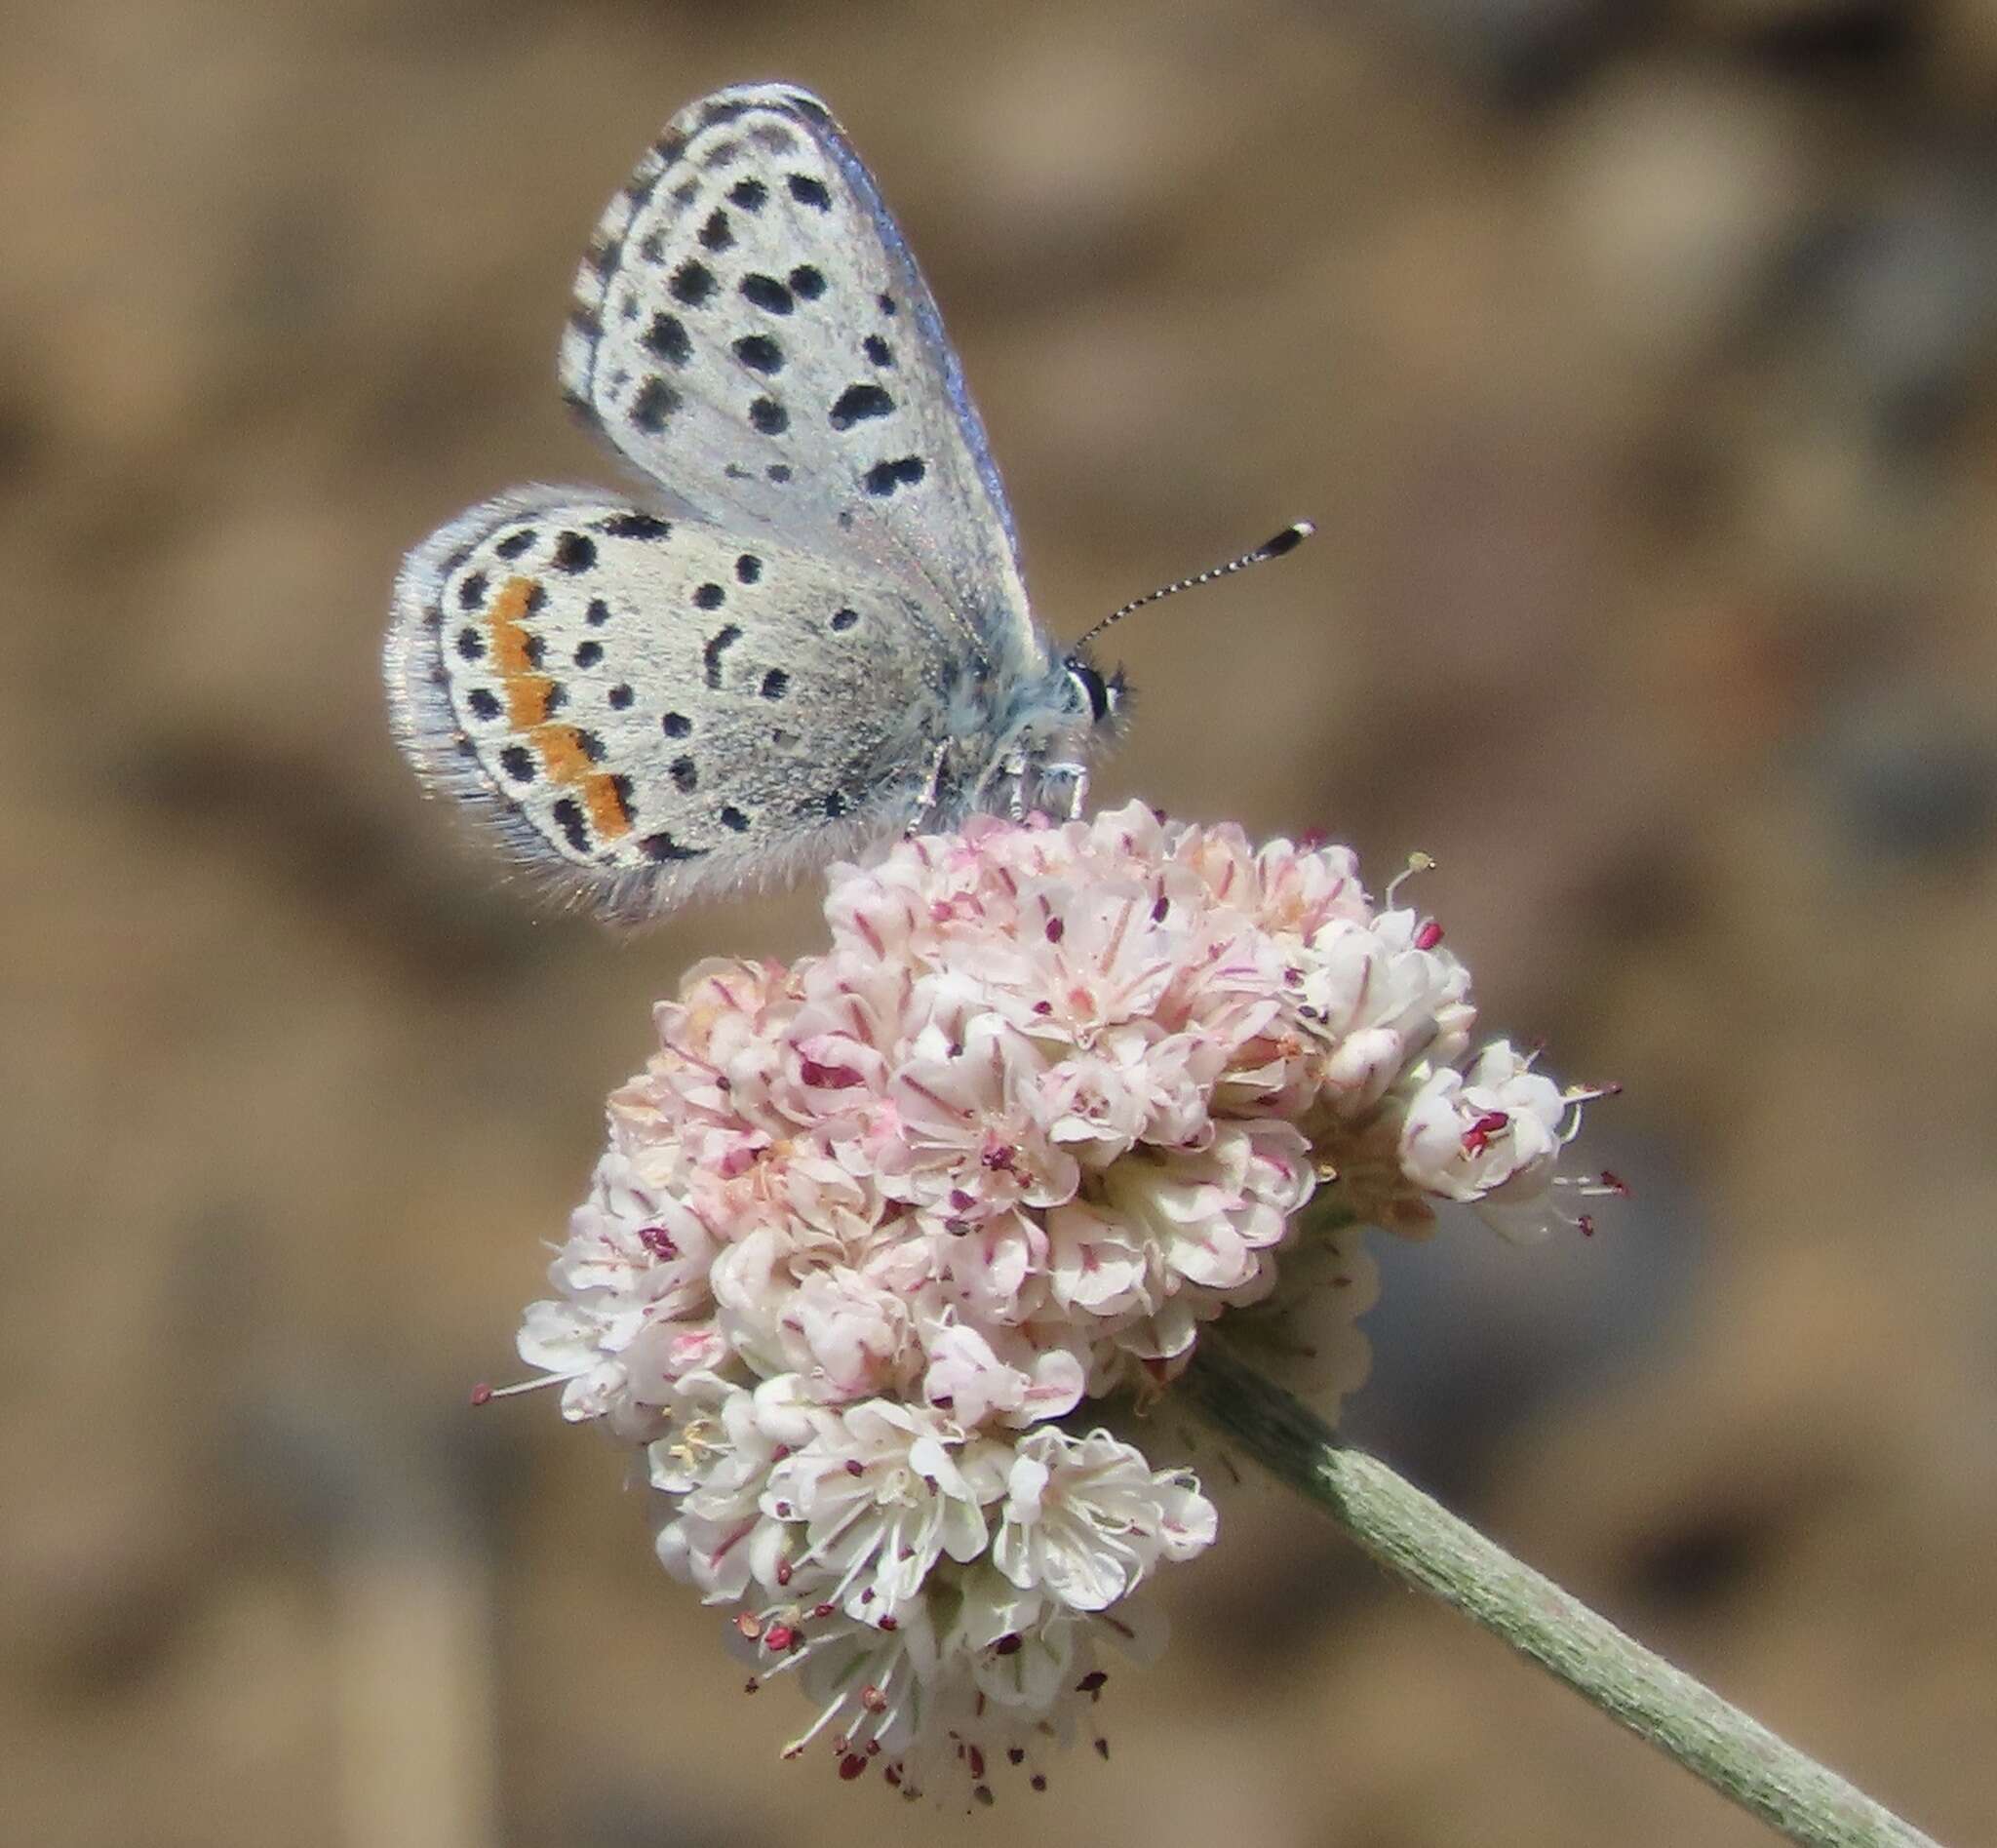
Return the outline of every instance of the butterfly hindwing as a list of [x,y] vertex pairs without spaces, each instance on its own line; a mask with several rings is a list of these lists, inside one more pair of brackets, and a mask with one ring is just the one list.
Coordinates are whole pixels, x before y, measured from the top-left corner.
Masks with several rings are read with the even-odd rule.
[[779,542],[612,502],[585,489],[534,489],[497,497],[460,516],[410,555],[397,585],[386,661],[392,707],[404,746],[432,786],[468,800],[519,860],[615,918],[646,917],[691,894],[818,864],[914,811],[957,664],[948,646],[897,583]]
[[574,309],[561,350],[564,391],[675,505],[724,524],[763,530],[827,555],[872,561],[964,627],[967,647],[999,664],[1036,653],[1005,496],[931,295],[866,172],[823,103],[795,87],[762,86],[721,92],[679,114],[606,212],[576,281]]

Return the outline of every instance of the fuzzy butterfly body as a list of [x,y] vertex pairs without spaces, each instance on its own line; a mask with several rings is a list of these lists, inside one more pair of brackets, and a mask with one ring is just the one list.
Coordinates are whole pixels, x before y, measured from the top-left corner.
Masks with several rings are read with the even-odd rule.
[[677,116],[605,213],[578,275],[559,365],[565,393],[648,484],[632,501],[571,487],[517,489],[469,510],[412,551],[398,579],[384,666],[400,742],[430,785],[464,799],[522,864],[620,920],[654,916],[693,894],[803,869],[896,828],[959,820],[967,810],[1079,798],[1088,747],[1115,720],[1119,688],[1077,651],[1058,652],[1029,614],[1008,505],[932,298],[869,176],[820,101],[789,86],[722,91]]

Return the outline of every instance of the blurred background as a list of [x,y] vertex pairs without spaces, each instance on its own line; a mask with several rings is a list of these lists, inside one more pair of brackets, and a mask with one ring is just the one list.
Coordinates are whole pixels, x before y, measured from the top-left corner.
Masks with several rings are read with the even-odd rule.
[[1057,635],[1308,513],[1323,536],[1285,565],[1146,614],[1118,638],[1142,706],[1100,796],[1355,842],[1378,888],[1417,847],[1441,862],[1420,889],[1474,970],[1489,1026],[1549,1041],[1556,1072],[1628,1086],[1589,1118],[1588,1153],[1636,1184],[1591,1240],[1515,1252],[1470,1226],[1382,1254],[1376,1370],[1350,1428],[1551,1574],[1943,1838],[1997,1835],[1997,12],[1982,0],[1419,0],[969,5],[641,4],[639,0],[87,0],[12,17],[0,87],[0,548],[6,558],[0,1148],[11,1230],[0,1417],[0,1841],[186,1848],[574,1848],[981,1838],[1343,1844],[1758,1843],[1759,1827],[1271,1494],[1231,1506],[1227,1543],[1173,1578],[1174,1645],[1110,1691],[1111,1762],[1085,1751],[972,1822],[774,1758],[805,1710],[784,1688],[746,1703],[714,1619],[658,1571],[621,1456],[533,1399],[471,1413],[467,1387],[516,1373],[511,1333],[598,1150],[603,1095],[646,1056],[649,1003],[696,955],[811,948],[809,896],[708,908],[636,940],[533,912],[418,794],[386,738],[375,661],[400,552],[469,500],[520,480],[615,478],[558,402],[551,367],[572,269],[600,208],[668,113],[723,82],[782,75],[822,91],[876,170],[940,296],[1008,476],[1041,614]]

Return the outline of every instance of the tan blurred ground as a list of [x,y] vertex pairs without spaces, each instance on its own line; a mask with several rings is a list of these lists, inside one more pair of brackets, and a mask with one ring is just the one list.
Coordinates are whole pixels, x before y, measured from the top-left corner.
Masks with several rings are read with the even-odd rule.
[[7,565],[0,1050],[10,1256],[0,1414],[0,1842],[197,1848],[995,1840],[1404,1844],[1751,1843],[1759,1830],[1461,1624],[1388,1587],[1303,1514],[1258,1500],[1179,1587],[1173,1649],[1112,1690],[1113,1761],[1081,1757],[992,1818],[930,1817],[772,1755],[803,1710],[780,1688],[746,1704],[710,1620],[655,1569],[617,1458],[533,1401],[472,1417],[465,1386],[508,1371],[512,1323],[594,1156],[602,1093],[645,1055],[647,1002],[697,953],[807,946],[808,903],[715,908],[634,943],[529,914],[417,796],[385,738],[373,659],[399,552],[468,499],[516,481],[609,474],[556,401],[551,355],[582,236],[660,120],[720,82],[782,74],[827,95],[881,176],[944,303],[1008,475],[1042,612],[1058,632],[1308,512],[1325,535],[1291,564],[1147,616],[1123,640],[1143,705],[1102,795],[1354,839],[1382,883],[1413,846],[1494,1024],[1549,1037],[1558,1071],[1625,1081],[1592,1146],[1641,1187],[1590,1243],[1515,1255],[1467,1232],[1392,1257],[1360,1430],[1539,1562],[1945,1839],[1997,1837],[1997,1206],[1996,1118],[1997,513],[1997,20],[1984,5],[1764,0],[988,6],[86,0],[11,19],[0,81],[0,543]]

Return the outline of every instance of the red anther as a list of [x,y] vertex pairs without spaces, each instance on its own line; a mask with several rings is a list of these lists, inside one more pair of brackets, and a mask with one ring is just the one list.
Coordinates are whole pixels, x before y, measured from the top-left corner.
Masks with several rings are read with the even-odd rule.
[[1413,939],[1414,947],[1423,952],[1430,951],[1443,940],[1443,928],[1435,920],[1429,919],[1419,927]]
[[986,1765],[982,1750],[975,1745],[968,1746],[967,1760],[970,1773],[974,1779],[982,1782],[985,1776]]
[[494,1396],[492,1387],[488,1383],[476,1384],[469,1396],[469,1404],[474,1407],[481,1407],[490,1402]]
[[1056,917],[1047,919],[1044,931],[1047,942],[1059,944],[1065,934],[1065,924],[1062,919]]
[[1507,1112],[1494,1110],[1486,1113],[1479,1117],[1472,1126],[1489,1134],[1509,1126],[1509,1118]]
[[1044,1774],[1035,1773],[1030,1780],[1031,1789],[1038,1792],[1044,1792],[1047,1789],[1047,1780]]
[[786,1651],[792,1646],[797,1634],[792,1626],[780,1622],[771,1624],[764,1632],[763,1638],[764,1646],[773,1653]]
[[1161,892],[1155,902],[1151,915],[1152,922],[1155,924],[1163,923],[1170,909],[1168,898]]
[[752,1675],[746,1680],[743,1691],[747,1695],[753,1695],[759,1692],[762,1684],[759,1678]]
[[1076,1691],[1093,1695],[1099,1693],[1107,1680],[1107,1671],[1100,1670],[1094,1670],[1085,1674],[1076,1685]]
[[891,1766],[883,1771],[883,1779],[892,1788],[900,1788],[902,1781],[902,1774],[899,1767]]
[[667,1261],[677,1258],[680,1254],[676,1243],[663,1227],[652,1226],[642,1229],[638,1236],[641,1243],[657,1258]]
[[1098,1737],[1093,1742],[1094,1748],[1100,1757],[1106,1760],[1110,1757],[1109,1741],[1104,1737]]
[[879,1756],[881,1750],[881,1742],[877,1739],[869,1741],[865,1749],[866,1754],[871,1758]]
[[1014,1172],[1017,1156],[1017,1150],[1010,1145],[1001,1144],[985,1151],[981,1157],[982,1165],[991,1171]]
[[1040,1000],[1034,1003],[1033,1011],[1036,1015],[1044,1017],[1053,1013],[1053,1007],[1051,1003],[1045,1000]]
[[1300,835],[1297,845],[1304,851],[1317,851],[1327,845],[1330,838],[1327,831],[1315,828],[1306,830]]
[[892,1614],[883,1616],[879,1620],[878,1627],[881,1631],[891,1632],[899,1630],[898,1620]]
[[864,1474],[864,1467],[857,1458],[848,1458],[843,1466],[846,1474],[853,1477],[858,1477]]
[[1600,1176],[1600,1183],[1619,1197],[1627,1199],[1631,1196],[1632,1190],[1627,1182],[1610,1170],[1603,1169]]
[[1023,1748],[1015,1746],[1007,1750],[1007,1759],[1012,1765],[1017,1766],[1024,1762],[1025,1752]]
[[863,1077],[856,1069],[849,1066],[830,1065],[806,1058],[801,1061],[801,1076],[803,1082],[809,1086],[825,1088],[842,1088],[854,1086],[863,1082]]
[[1591,1215],[1582,1213],[1578,1218],[1577,1223],[1579,1231],[1584,1238],[1593,1238],[1596,1229],[1595,1223]]
[[788,1559],[780,1559],[775,1566],[775,1577],[780,1587],[788,1586],[794,1574],[794,1567]]
[[867,1765],[867,1758],[862,1754],[849,1752],[842,1758],[839,1768],[839,1775],[842,1781],[852,1781],[863,1774]]
[[763,1627],[761,1621],[752,1612],[744,1611],[737,1614],[734,1622],[739,1633],[746,1639],[755,1640],[762,1634]]
[[887,1699],[883,1691],[876,1685],[869,1683],[862,1687],[860,1698],[863,1709],[872,1713],[879,1713],[885,1710],[887,1704]]
[[1023,1646],[1023,1638],[1015,1632],[1003,1635],[997,1639],[992,1646],[995,1656],[1005,1657],[1018,1652]]

